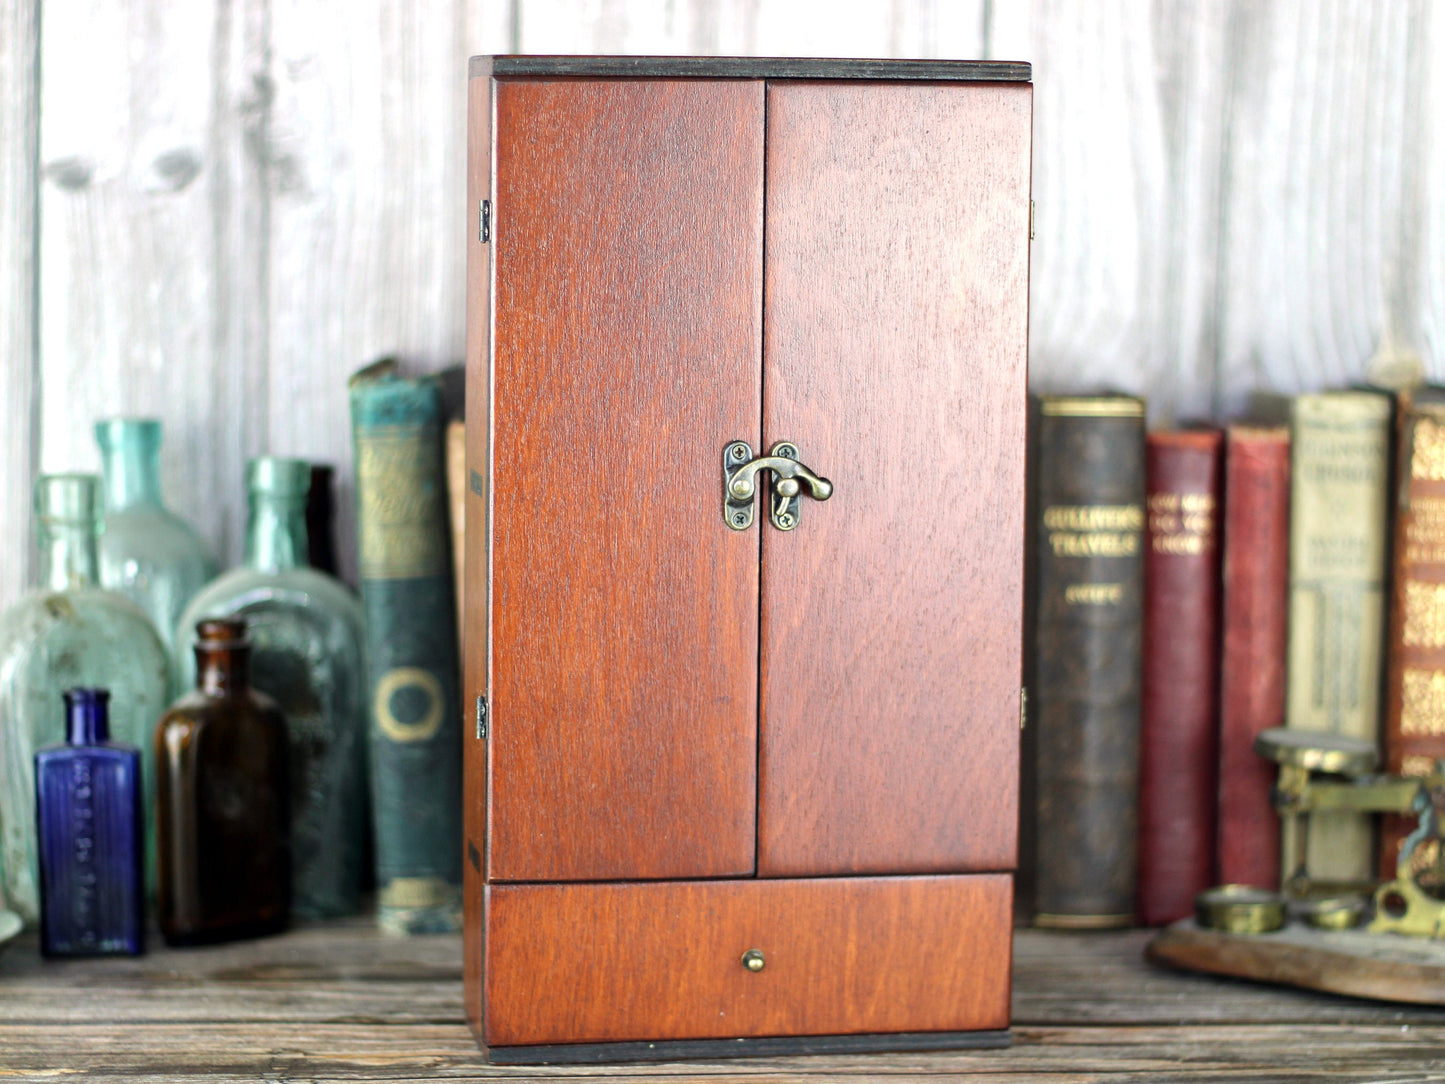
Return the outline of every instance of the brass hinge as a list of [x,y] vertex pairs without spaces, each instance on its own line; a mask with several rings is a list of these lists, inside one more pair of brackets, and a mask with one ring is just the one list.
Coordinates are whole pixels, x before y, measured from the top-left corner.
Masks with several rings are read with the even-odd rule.
[[476,698],[475,710],[476,726],[476,739],[481,740],[487,740],[488,734],[488,708],[486,696],[479,694]]

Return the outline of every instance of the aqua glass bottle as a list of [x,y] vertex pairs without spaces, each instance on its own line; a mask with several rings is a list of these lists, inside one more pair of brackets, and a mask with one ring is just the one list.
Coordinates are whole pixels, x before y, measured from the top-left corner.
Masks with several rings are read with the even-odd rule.
[[104,481],[104,513],[99,548],[101,585],[129,597],[149,616],[172,653],[174,630],[187,603],[218,571],[215,560],[200,536],[183,520],[165,508],[161,498],[159,460],[161,425],[154,419],[115,418],[99,421],[95,427],[95,437],[101,451]]
[[[114,741],[142,749],[142,778],[147,788],[155,777],[150,735],[166,706],[170,679],[168,655],[149,619],[127,598],[99,588],[97,547],[100,483],[95,475],[42,475],[36,486],[36,507],[42,551],[43,584],[0,617],[0,876],[9,905],[30,925],[38,921],[39,907],[33,757],[37,750],[64,738],[65,726],[56,709],[64,690],[79,686],[110,689],[110,732]],[[147,854],[153,854],[153,828],[147,823]]]
[[[330,917],[354,912],[358,908],[364,873],[368,783],[366,773],[362,610],[358,598],[337,579],[307,566],[306,502],[312,474],[308,462],[267,456],[248,463],[249,514],[245,565],[214,580],[191,601],[178,625],[176,642],[186,642],[186,632],[205,619],[243,617],[250,632],[252,688],[274,699],[286,718],[290,744],[292,883],[293,913],[300,917]],[[195,685],[195,662],[188,647],[175,655],[184,688]]]

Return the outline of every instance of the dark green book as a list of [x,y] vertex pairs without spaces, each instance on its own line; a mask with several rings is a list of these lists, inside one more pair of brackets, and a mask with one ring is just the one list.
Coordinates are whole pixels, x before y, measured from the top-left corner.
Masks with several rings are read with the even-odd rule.
[[461,753],[458,652],[443,451],[443,422],[438,384],[432,379],[406,379],[389,359],[361,369],[349,381],[356,464],[361,591],[366,623],[369,721],[376,871],[380,924],[391,932],[418,933],[459,929],[461,914]]

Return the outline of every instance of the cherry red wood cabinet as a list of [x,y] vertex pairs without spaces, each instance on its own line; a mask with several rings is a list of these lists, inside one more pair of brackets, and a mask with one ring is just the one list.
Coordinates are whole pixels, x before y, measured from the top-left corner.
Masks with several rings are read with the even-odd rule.
[[470,80],[465,678],[470,712],[466,745],[466,1003],[476,1033],[495,1059],[558,1060],[674,1053],[687,1041],[746,1040],[729,1051],[811,1036],[803,1050],[997,1041],[1007,1029],[1019,725],[1031,103],[1028,65],[986,63],[501,57],[473,60]]

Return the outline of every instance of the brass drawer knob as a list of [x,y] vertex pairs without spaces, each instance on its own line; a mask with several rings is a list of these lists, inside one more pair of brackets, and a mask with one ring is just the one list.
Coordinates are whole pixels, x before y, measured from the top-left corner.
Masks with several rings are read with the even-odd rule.
[[760,951],[755,949],[751,949],[742,954],[741,961],[744,967],[751,972],[760,972],[765,966],[765,959],[764,954]]

